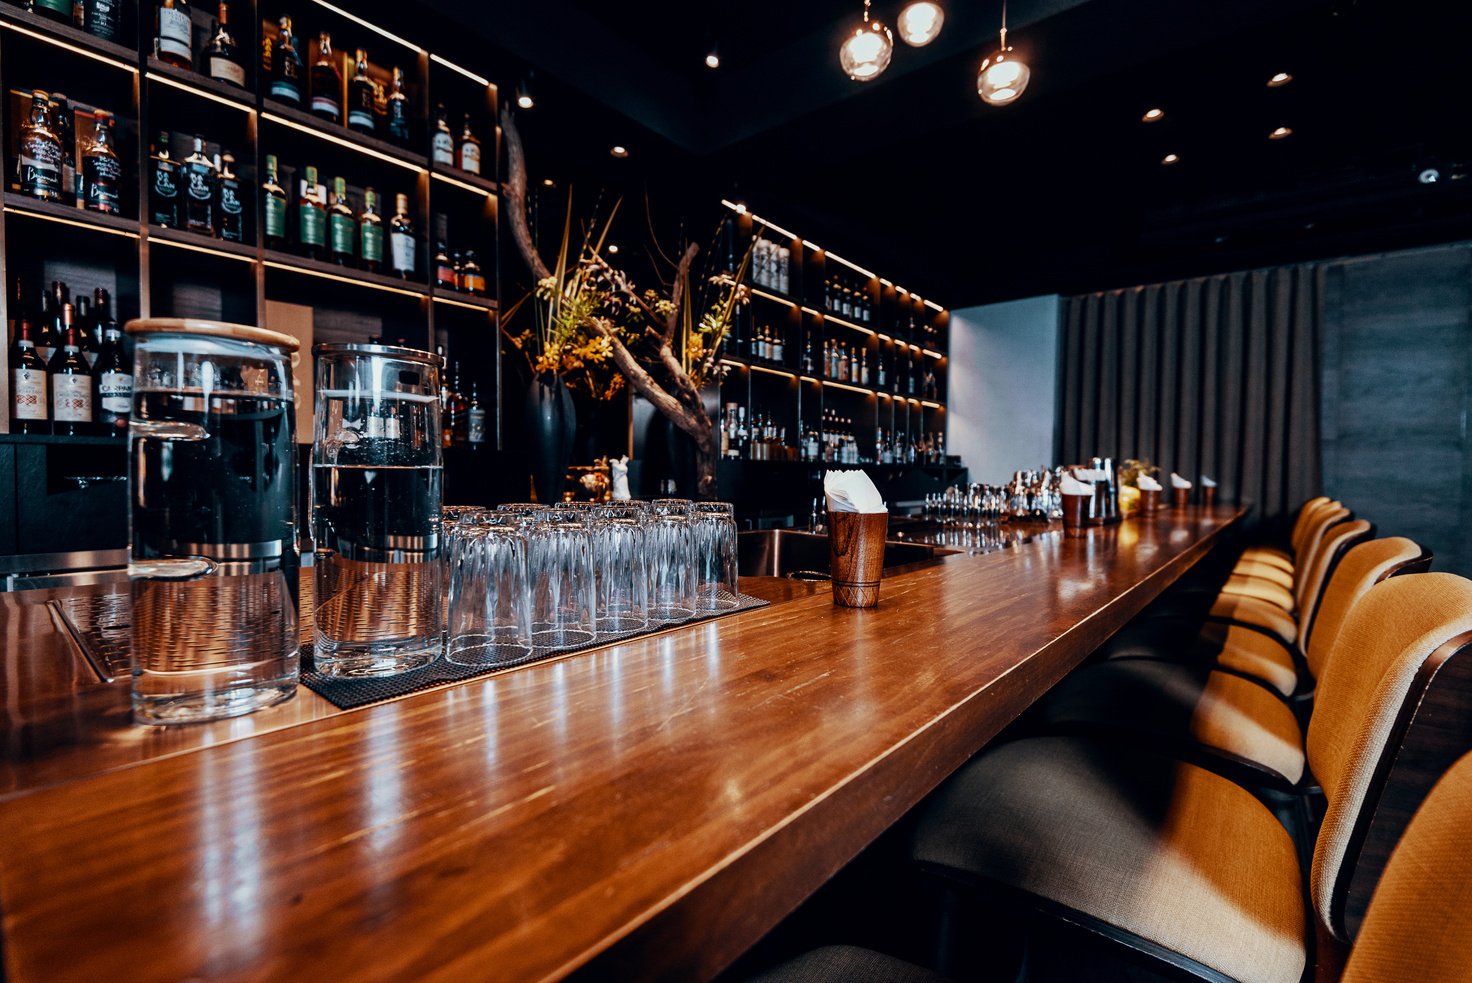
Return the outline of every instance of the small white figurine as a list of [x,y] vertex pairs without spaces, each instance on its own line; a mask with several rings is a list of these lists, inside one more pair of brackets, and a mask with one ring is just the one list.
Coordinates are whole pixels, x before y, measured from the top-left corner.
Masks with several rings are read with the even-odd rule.
[[612,474],[613,484],[612,498],[617,501],[629,501],[631,497],[628,480],[629,457],[625,455],[617,459],[610,459],[610,466]]

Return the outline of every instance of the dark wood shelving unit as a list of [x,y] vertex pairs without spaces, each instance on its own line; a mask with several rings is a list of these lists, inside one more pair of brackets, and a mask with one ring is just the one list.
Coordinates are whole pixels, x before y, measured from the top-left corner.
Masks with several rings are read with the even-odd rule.
[[217,102],[223,101],[240,111],[253,111],[256,107],[256,98],[253,92],[219,81],[197,72],[185,70],[166,63],[153,55],[149,55],[146,64],[146,78],[152,81],[161,81],[185,92]]
[[0,27],[32,32],[52,41],[61,43],[132,66],[139,65],[138,51],[98,37],[85,31],[11,4],[0,7]]
[[146,233],[150,242],[159,242],[176,245],[197,251],[208,253],[226,254],[225,258],[236,258],[252,262],[258,258],[258,251],[254,245],[237,242],[180,229],[161,226],[149,226]]
[[300,131],[309,133],[323,140],[397,163],[422,172],[428,172],[430,161],[426,156],[415,153],[397,144],[335,124],[278,100],[263,98],[261,102],[262,118],[267,122],[290,126]]
[[139,234],[138,219],[88,210],[65,204],[38,199],[7,190],[3,196],[3,208],[6,214],[22,217],[29,217],[71,224],[85,229],[89,228],[105,232],[120,232],[136,238]]
[[428,285],[417,280],[408,280],[379,273],[374,273],[281,251],[271,250],[261,250],[261,262],[267,269],[331,279],[346,286],[372,290],[382,290],[419,296],[428,296],[430,289]]

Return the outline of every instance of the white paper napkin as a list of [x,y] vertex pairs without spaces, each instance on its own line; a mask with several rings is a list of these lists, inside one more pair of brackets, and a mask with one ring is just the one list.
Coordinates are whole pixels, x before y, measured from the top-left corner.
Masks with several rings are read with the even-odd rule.
[[1171,484],[1174,489],[1189,489],[1194,485],[1191,481],[1180,476],[1180,475],[1172,471],[1171,478]]
[[1142,474],[1137,477],[1137,488],[1142,491],[1146,490],[1157,491],[1163,490],[1158,480],[1151,476]]
[[1075,479],[1072,475],[1065,473],[1060,483],[1060,492],[1064,495],[1087,495],[1091,496],[1095,493],[1093,484]]
[[1217,487],[1217,482],[1211,478],[1204,474],[1200,478],[1203,487],[1212,488]]
[[870,477],[862,470],[830,471],[825,473],[824,488],[829,511],[868,513],[883,513],[887,511],[885,504]]

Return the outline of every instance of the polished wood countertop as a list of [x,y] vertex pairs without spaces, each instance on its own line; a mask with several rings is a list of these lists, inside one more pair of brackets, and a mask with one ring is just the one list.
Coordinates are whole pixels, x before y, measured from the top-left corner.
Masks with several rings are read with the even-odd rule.
[[569,975],[700,980],[726,966],[1194,563],[1241,519],[1239,509],[1169,511],[1065,540],[1055,529],[1020,547],[980,556],[954,556],[886,577],[877,610],[835,608],[826,592],[793,589],[781,604],[342,713],[307,691],[275,710],[199,729],[159,730],[99,720],[116,711],[118,685],[85,679],[77,665],[43,668],[45,597],[2,600],[5,783],[0,792],[0,892],[5,977],[11,981],[379,979],[536,981]]

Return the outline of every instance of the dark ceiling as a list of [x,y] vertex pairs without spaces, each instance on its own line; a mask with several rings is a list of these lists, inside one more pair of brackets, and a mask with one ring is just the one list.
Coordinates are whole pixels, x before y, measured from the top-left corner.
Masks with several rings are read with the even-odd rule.
[[[1472,20],[1468,5],[1404,0],[1011,0],[1012,42],[1033,68],[1031,87],[1012,107],[988,107],[974,93],[976,65],[995,45],[1001,3],[949,1],[942,37],[923,50],[898,45],[889,71],[873,83],[851,83],[837,67],[836,46],[863,9],[857,0],[599,3],[592,0],[545,0],[470,13],[450,0],[427,0],[466,19],[505,52],[509,76],[533,69],[539,106],[521,117],[534,172],[706,203],[732,196],[788,228],[952,307],[1046,292],[1068,292],[1472,236],[1472,180],[1463,181],[1472,152],[1472,62],[1463,55]],[[892,24],[900,0],[880,0],[875,14]],[[1280,70],[1295,76],[1289,85],[1269,89],[1266,80]],[[721,69],[707,70],[702,57],[718,44]],[[613,141],[631,148],[627,162],[607,156]],[[1160,123],[1140,122],[1151,106],[1166,110]],[[1293,129],[1285,140],[1267,139],[1278,125]],[[1428,167],[1440,175],[1433,184],[1417,180]]]

